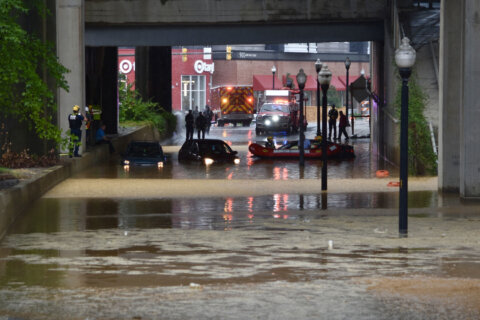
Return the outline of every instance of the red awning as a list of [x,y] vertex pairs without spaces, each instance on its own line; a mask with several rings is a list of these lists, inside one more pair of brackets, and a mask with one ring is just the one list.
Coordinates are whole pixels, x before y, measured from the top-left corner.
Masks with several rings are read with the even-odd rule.
[[[255,91],[259,91],[272,90],[273,84],[273,75],[253,75],[253,90]],[[275,88],[276,89],[282,89],[283,85],[281,81],[275,76],[275,82],[274,80]]]
[[340,80],[338,76],[332,76],[331,83],[330,81],[330,86],[333,86],[336,90],[337,91],[345,91],[346,89],[346,87],[344,83]]
[[[304,90],[307,91],[316,91],[317,87],[317,81],[315,76],[307,76],[307,79]],[[297,89],[298,89],[298,84],[296,80],[296,76],[292,76],[291,74],[290,78],[293,80],[294,88]],[[286,75],[282,76],[282,82],[285,83],[286,83]]]

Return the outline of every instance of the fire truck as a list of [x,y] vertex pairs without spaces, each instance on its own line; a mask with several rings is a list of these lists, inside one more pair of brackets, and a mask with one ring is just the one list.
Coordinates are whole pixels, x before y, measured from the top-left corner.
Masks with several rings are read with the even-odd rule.
[[[300,110],[298,101],[299,97],[299,92],[295,90],[266,90],[264,96],[264,101],[258,112],[256,123],[256,134],[259,135],[263,133],[280,132],[285,132],[289,134],[299,131],[300,125]],[[306,116],[304,117],[303,125],[305,130],[307,126]]]
[[254,107],[253,86],[220,86],[211,89],[211,100],[212,104],[211,108],[219,127],[223,127],[226,123],[231,123],[235,125],[240,124],[244,126],[249,126],[253,120],[254,112]]

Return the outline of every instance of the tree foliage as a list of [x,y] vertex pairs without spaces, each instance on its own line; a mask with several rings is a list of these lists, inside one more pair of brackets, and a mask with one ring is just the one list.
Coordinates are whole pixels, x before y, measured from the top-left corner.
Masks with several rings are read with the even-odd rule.
[[130,121],[135,122],[143,122],[151,124],[156,127],[160,134],[165,137],[167,136],[171,136],[176,127],[176,117],[172,114],[166,111],[156,103],[149,101],[143,101],[138,91],[132,89],[133,85],[128,85],[125,87],[120,86],[119,94],[120,108],[119,118],[121,122],[126,122]]
[[[414,75],[409,79],[409,104],[408,108],[409,112],[408,121],[409,121],[408,130],[408,158],[409,174],[414,175],[437,175],[437,157],[433,149],[431,141],[431,137],[427,122],[424,115],[424,111],[427,98],[418,84]],[[400,80],[395,99],[395,106],[399,119],[401,111],[401,89],[402,83]]]
[[21,17],[28,14],[39,14],[44,20],[45,7],[40,7],[41,1],[35,1],[35,8],[27,8],[23,0],[0,0],[0,112],[4,115],[9,115],[28,125],[29,128],[34,130],[39,138],[47,140],[53,140],[57,143],[61,143],[61,131],[55,124],[52,115],[56,109],[55,96],[42,75],[42,71],[46,72],[49,79],[53,80],[56,87],[69,90],[64,75],[68,70],[59,63],[55,53],[53,45],[44,42],[36,35],[27,32],[19,23]]

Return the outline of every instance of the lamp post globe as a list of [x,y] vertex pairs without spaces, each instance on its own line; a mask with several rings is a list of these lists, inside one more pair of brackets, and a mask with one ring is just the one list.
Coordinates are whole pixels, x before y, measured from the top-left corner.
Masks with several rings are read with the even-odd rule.
[[322,63],[320,59],[317,59],[315,63],[315,67],[317,74],[319,73],[322,67]]
[[328,68],[327,64],[323,64],[321,70],[318,74],[318,82],[320,83],[323,95],[322,100],[322,146],[321,144],[322,152],[322,157],[321,190],[327,190],[327,92],[330,85],[332,74]]
[[306,74],[305,74],[303,69],[300,69],[296,77],[298,85],[299,85],[299,89],[302,90],[304,89],[306,81]]
[[306,80],[306,75],[303,69],[300,69],[296,77],[297,81],[300,91],[300,103],[299,130],[299,140],[298,144],[299,152],[299,164],[302,168],[305,164],[304,157],[304,142],[305,138],[304,133],[304,98],[304,94],[303,90],[305,86]]
[[395,52],[395,60],[398,67],[400,75],[402,79],[401,106],[400,148],[400,179],[399,202],[399,233],[400,237],[406,237],[408,233],[408,101],[409,95],[408,90],[408,80],[411,74],[411,69],[415,62],[416,56],[415,50],[411,47],[409,39],[405,37],[399,47]]
[[410,68],[414,65],[416,58],[416,53],[412,46],[410,44],[410,40],[406,37],[404,37],[401,44],[397,50],[395,52],[395,57],[396,65],[400,68]]
[[350,59],[349,58],[348,56],[345,61],[345,66],[347,70],[349,70],[351,63]]
[[320,136],[320,84],[318,78],[318,74],[320,71],[322,67],[322,62],[319,60],[321,59],[317,59],[315,63],[315,68],[317,75],[317,89],[316,93],[317,107],[316,111],[317,115],[317,130],[316,135],[319,136]]
[[332,74],[327,65],[323,63],[322,68],[318,75],[318,79],[320,83],[320,85],[330,85],[331,77],[332,79]]
[[275,74],[277,70],[275,66],[274,64],[271,70],[272,72],[272,90],[276,89],[275,88]]

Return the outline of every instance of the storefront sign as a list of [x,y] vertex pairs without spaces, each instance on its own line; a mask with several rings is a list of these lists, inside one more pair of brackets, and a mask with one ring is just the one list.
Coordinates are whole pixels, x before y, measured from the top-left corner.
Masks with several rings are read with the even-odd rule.
[[196,62],[195,60],[194,68],[196,72],[200,74],[204,72],[210,72],[212,75],[214,72],[214,63],[208,64],[201,60],[197,60]]
[[126,74],[130,73],[133,70],[131,69],[135,70],[135,62],[132,63],[131,61],[124,59],[126,60],[122,60],[119,65],[119,70],[121,73]]

